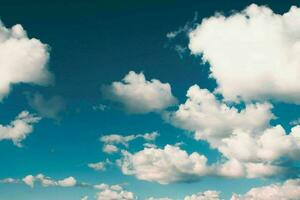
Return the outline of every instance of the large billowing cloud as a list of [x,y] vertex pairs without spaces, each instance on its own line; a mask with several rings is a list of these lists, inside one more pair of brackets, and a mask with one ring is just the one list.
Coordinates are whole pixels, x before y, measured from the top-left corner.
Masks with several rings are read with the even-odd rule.
[[272,106],[267,103],[246,104],[244,108],[239,110],[234,107],[229,106],[221,100],[218,100],[212,93],[205,89],[202,89],[197,86],[192,86],[188,91],[187,95],[188,99],[184,104],[180,105],[178,110],[167,115],[166,119],[176,126],[194,132],[195,140],[203,140],[209,143],[210,146],[218,150],[227,161],[218,163],[217,172],[218,175],[230,177],[245,177],[250,178],[272,176],[276,175],[280,176],[285,174],[289,171],[288,167],[283,167],[277,164],[281,158],[288,158],[292,160],[299,160],[300,152],[300,126],[294,126],[288,134],[281,125],[270,126],[270,122],[274,117],[271,111]]
[[255,188],[253,188],[245,194],[244,195],[240,195],[234,194],[231,198],[231,200],[283,200],[295,200],[300,199],[300,180],[298,179],[291,179],[286,181],[282,184],[274,184],[267,186]]
[[292,102],[300,104],[300,56],[300,9],[294,6],[286,13],[282,15],[273,13],[271,9],[253,4],[241,12],[237,12],[229,16],[224,16],[220,14],[204,19],[189,35],[190,42],[189,47],[192,53],[197,55],[202,54],[202,58],[210,64],[211,77],[216,79],[218,86],[216,91],[222,94],[226,100],[234,101],[245,100],[257,100],[274,99],[279,101]]
[[247,104],[245,108],[240,111],[233,106],[231,107],[220,101],[210,92],[206,89],[202,89],[197,85],[195,85],[190,87],[187,93],[187,99],[185,103],[180,105],[177,111],[167,116],[167,120],[168,120],[177,127],[196,132],[195,137],[198,139],[209,140],[213,146],[218,146],[221,138],[227,137],[231,135],[233,130],[237,129],[250,130],[256,131],[261,130],[268,126],[270,120],[274,118],[274,117],[271,111],[272,106],[267,103]]
[[136,153],[132,154],[126,151],[123,151],[123,157],[117,161],[124,175],[133,175],[142,180],[157,182],[161,184],[167,184],[175,182],[191,182],[200,180],[203,176],[214,176],[234,178],[247,177],[247,178],[268,177],[284,173],[284,168],[267,163],[243,162],[233,158],[228,160],[208,165],[206,157],[196,152],[189,154],[184,150],[181,149],[177,146],[166,145],[163,149],[157,148],[146,148]]
[[20,83],[26,83],[42,85],[46,85],[51,81],[52,77],[51,73],[47,70],[47,64],[49,57],[48,47],[37,39],[33,38],[28,38],[26,32],[20,24],[18,24],[9,29],[4,26],[0,20],[0,101],[2,101],[5,96],[7,96],[11,89],[12,85]]
[[177,100],[172,94],[171,90],[171,86],[167,83],[162,83],[158,80],[154,79],[147,81],[143,73],[137,73],[130,71],[124,78],[121,82],[113,82],[111,85],[103,87],[103,91],[105,96],[113,101],[117,102],[123,105],[125,109],[129,112],[134,113],[142,113],[155,112],[160,111],[172,105],[176,104]]
[[22,111],[16,118],[16,119],[11,122],[7,125],[1,125],[0,123],[0,141],[3,140],[12,140],[13,143],[18,146],[21,147],[21,141],[25,139],[29,133],[30,134],[33,130],[33,125],[39,122],[41,118],[31,114],[27,111]]

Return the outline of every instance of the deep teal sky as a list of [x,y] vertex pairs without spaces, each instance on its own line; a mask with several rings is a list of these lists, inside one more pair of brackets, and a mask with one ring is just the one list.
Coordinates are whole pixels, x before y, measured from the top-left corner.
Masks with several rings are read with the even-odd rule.
[[[212,15],[217,11],[228,13],[233,10],[241,10],[251,3],[270,6],[275,12],[280,13],[287,11],[291,5],[300,5],[294,1],[233,1],[216,1],[171,1],[84,1],[80,2],[72,1],[0,1],[0,18],[7,27],[20,23],[27,31],[29,36],[37,38],[51,47],[50,70],[55,76],[55,86],[43,87],[28,85],[18,85],[0,105],[0,123],[5,124],[14,118],[21,110],[31,110],[23,92],[38,92],[47,97],[58,95],[63,97],[68,105],[60,121],[45,119],[35,126],[34,132],[23,141],[24,147],[19,149],[9,141],[0,141],[0,179],[8,177],[21,178],[28,174],[42,173],[54,178],[73,176],[82,182],[115,184],[128,182],[126,189],[135,193],[142,199],[149,196],[166,196],[179,199],[186,195],[210,189],[222,191],[222,197],[229,198],[233,192],[242,193],[248,191],[252,187],[272,182],[274,180],[229,180],[218,178],[206,178],[196,183],[180,183],[165,185],[137,180],[133,177],[123,175],[117,167],[112,166],[105,172],[96,172],[87,167],[88,163],[104,160],[107,156],[101,152],[102,146],[98,139],[101,135],[110,133],[131,134],[159,131],[161,135],[156,142],[159,147],[181,141],[189,144],[182,147],[189,152],[198,151],[206,155],[210,162],[217,160],[219,155],[216,151],[210,150],[206,144],[194,141],[185,132],[165,123],[158,114],[130,115],[115,107],[105,111],[93,111],[92,106],[100,104],[112,105],[103,98],[100,91],[101,85],[120,80],[131,70],[138,72],[143,71],[147,78],[155,78],[171,84],[173,94],[183,103],[187,89],[194,83],[211,90],[215,87],[215,82],[208,79],[208,66],[199,64],[200,59],[185,53],[182,59],[172,48],[176,42],[187,46],[187,39],[183,37],[171,42],[166,38],[166,34],[177,29],[192,19],[197,11],[199,20]],[[23,185],[8,185],[0,184],[0,199],[19,200],[74,200],[86,195],[93,197],[95,191],[88,188],[43,188],[39,187],[32,189]],[[299,107],[279,103],[274,113],[282,118],[276,119],[288,129],[288,122],[298,117]],[[142,149],[142,145],[137,141],[129,150],[134,152]]]

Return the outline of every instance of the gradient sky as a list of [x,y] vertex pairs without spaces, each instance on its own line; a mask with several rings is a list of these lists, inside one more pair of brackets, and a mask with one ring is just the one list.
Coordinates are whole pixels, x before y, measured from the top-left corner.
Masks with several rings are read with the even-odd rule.
[[[275,13],[281,14],[289,11],[291,5],[300,6],[296,1],[201,1],[88,1],[50,1],[46,2],[29,0],[25,1],[0,1],[0,18],[5,27],[9,28],[19,23],[27,32],[28,38],[36,38],[48,46],[50,57],[46,68],[55,76],[54,81],[48,87],[33,83],[26,84],[20,81],[13,85],[0,104],[0,124],[4,126],[10,123],[21,111],[26,110],[41,117],[40,121],[34,125],[34,130],[21,141],[22,147],[18,147],[10,140],[0,140],[0,180],[11,177],[19,183],[0,183],[0,200],[69,200],[82,199],[85,195],[94,200],[98,191],[89,186],[104,183],[110,185],[122,185],[125,190],[132,192],[140,199],[166,197],[174,199],[182,199],[186,196],[209,190],[220,191],[220,199],[230,199],[233,193],[244,194],[252,188],[277,183],[283,183],[288,177],[227,178],[219,176],[204,176],[196,181],[177,181],[167,184],[161,184],[155,181],[139,180],[135,175],[124,175],[115,161],[123,156],[120,152],[111,154],[102,151],[104,144],[98,139],[105,135],[116,134],[125,136],[133,134],[142,134],[156,131],[160,134],[153,143],[160,149],[169,144],[183,143],[179,148],[190,154],[194,152],[207,156],[209,164],[220,162],[224,159],[221,153],[216,149],[211,147],[207,141],[196,141],[193,137],[193,132],[177,127],[163,118],[163,112],[171,112],[177,110],[179,104],[185,104],[187,90],[195,84],[212,92],[217,86],[215,79],[209,77],[210,63],[202,63],[200,55],[193,55],[188,48],[187,30],[182,31],[173,39],[166,38],[168,33],[178,30],[186,24],[192,29],[205,18],[213,16],[217,11],[227,16],[237,11],[241,11],[251,4],[266,5]],[[108,97],[102,88],[116,81],[121,81],[130,71],[144,74],[147,80],[156,79],[171,86],[173,96],[178,100],[178,104],[154,112],[138,113],[130,112],[114,97]],[[293,103],[270,98],[273,106],[272,113],[279,118],[271,120],[271,124],[280,124],[289,132],[292,126],[290,122],[299,118],[300,106]],[[40,173],[57,181],[72,176],[80,183],[87,183],[89,187],[79,183],[73,187],[44,187],[38,183],[33,189],[21,181],[27,175],[36,175]],[[145,140],[139,138],[129,143],[128,147],[119,144],[119,149],[124,149],[133,154],[144,149]],[[106,170],[95,170],[88,167],[89,163],[104,162],[108,158],[112,164],[107,164]],[[292,165],[298,173],[298,161],[291,161],[284,165]],[[234,105],[239,109],[244,108],[245,101]],[[183,52],[178,52],[178,47],[184,48]],[[0,79],[9,75],[0,74]],[[33,102],[38,98],[42,100],[38,103]],[[217,99],[222,99],[221,95],[217,95]]]

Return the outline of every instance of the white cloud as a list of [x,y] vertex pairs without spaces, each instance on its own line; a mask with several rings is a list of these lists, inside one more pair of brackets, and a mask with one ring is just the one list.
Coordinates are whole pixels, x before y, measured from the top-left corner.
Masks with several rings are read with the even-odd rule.
[[145,200],[173,200],[170,198],[164,197],[160,198],[150,197]]
[[103,142],[104,146],[103,147],[103,152],[109,153],[110,154],[115,153],[119,151],[119,148],[115,145],[119,145],[120,144],[126,147],[128,147],[129,143],[130,142],[136,139],[141,138],[149,142],[154,141],[159,135],[159,133],[155,131],[154,132],[141,134],[131,135],[125,136],[117,134],[115,134],[105,135],[100,137],[100,141]]
[[28,38],[26,32],[20,24],[15,25],[10,29],[5,27],[0,20],[0,101],[10,93],[11,87],[15,84],[22,83],[26,83],[42,85],[46,85],[51,81],[52,77],[51,73],[47,70],[47,64],[49,57],[48,47],[37,39],[33,38]]
[[253,188],[245,194],[244,195],[240,195],[234,194],[231,198],[231,200],[283,200],[295,200],[300,199],[300,180],[298,179],[292,180],[294,179],[291,179],[286,181],[282,184],[272,184],[272,185],[255,188]]
[[103,88],[104,95],[111,100],[122,104],[127,111],[133,113],[146,113],[160,111],[165,109],[170,106],[175,105],[177,102],[176,98],[172,95],[171,86],[167,83],[162,83],[158,80],[154,79],[147,81],[143,73],[136,73],[131,71],[123,78],[122,82],[114,82],[110,85]]
[[135,200],[136,198],[134,194],[133,193],[123,189],[120,185],[114,185],[110,186],[106,184],[101,184],[93,186],[97,189],[102,190],[102,191],[96,194],[96,199],[99,200]]
[[118,147],[114,146],[116,145],[108,144],[106,144],[104,145],[102,151],[103,149],[103,152],[110,154],[111,154],[115,153],[119,151]]
[[202,89],[197,85],[195,85],[190,87],[187,93],[187,99],[185,103],[180,105],[177,111],[172,113],[168,116],[166,116],[167,120],[176,126],[187,130],[196,132],[195,137],[197,139],[207,140],[215,147],[219,145],[220,139],[230,136],[235,129],[251,130],[255,131],[264,129],[269,125],[269,121],[274,118],[274,117],[271,111],[272,106],[267,103],[247,104],[245,108],[240,111],[233,106],[231,107],[221,101],[217,100],[215,96],[206,89]]
[[192,196],[187,196],[183,199],[186,200],[220,200],[219,193],[221,192],[210,190],[203,192],[191,195]]
[[43,117],[53,119],[59,119],[61,113],[66,109],[66,105],[65,101],[62,97],[58,96],[55,96],[48,98],[47,99],[40,94],[38,93],[33,94],[35,95],[31,95],[27,94],[27,96],[30,106],[37,111],[40,116]]
[[188,100],[185,103],[180,105],[178,110],[172,113],[166,114],[165,118],[175,126],[194,132],[194,136],[196,140],[203,140],[208,142],[210,146],[218,150],[225,159],[221,162],[215,163],[215,169],[220,176],[233,177],[245,177],[250,178],[274,176],[278,176],[288,173],[288,167],[282,167],[276,162],[282,158],[288,158],[294,160],[299,160],[300,152],[300,126],[294,126],[288,134],[281,125],[270,126],[270,121],[275,118],[271,111],[272,106],[267,103],[246,104],[244,108],[239,110],[232,106],[228,106],[222,99],[218,100],[214,94],[205,89],[201,89],[196,85],[190,88],[187,93]]
[[162,184],[167,184],[173,182],[191,181],[196,180],[201,176],[205,175],[209,173],[209,169],[207,165],[207,159],[206,157],[195,152],[189,155],[186,151],[182,150],[178,147],[169,145],[165,145],[164,149],[146,148],[134,154],[132,154],[126,151],[123,151],[123,158],[118,161],[123,173],[127,175],[135,175],[138,179],[150,181],[155,181]]
[[1,125],[0,123],[0,141],[3,140],[12,140],[15,145],[21,147],[21,141],[25,139],[29,133],[30,134],[33,130],[33,124],[37,123],[39,122],[41,118],[29,113],[28,111],[22,111],[16,118],[16,119],[12,121],[9,125]]
[[145,148],[145,149],[133,154],[126,151],[122,151],[123,157],[117,161],[124,175],[132,175],[141,180],[157,182],[161,184],[167,184],[175,182],[189,182],[198,181],[205,176],[215,176],[233,178],[242,178],[240,177],[252,178],[269,177],[286,173],[289,171],[283,167],[282,167],[263,162],[243,162],[233,158],[230,158],[226,160],[208,165],[206,157],[196,152],[189,154],[184,150],[177,146],[166,145],[163,149],[157,148]]
[[42,174],[39,174],[35,176],[31,175],[28,175],[22,179],[25,184],[33,188],[36,182],[38,182],[44,187],[54,186],[67,187],[71,187],[75,186],[77,182],[75,178],[71,176],[63,179],[61,180],[53,180],[53,179]]
[[88,166],[89,167],[97,171],[104,171],[106,170],[106,166],[109,164],[111,164],[110,160],[107,159],[107,160],[95,163],[89,163]]
[[280,101],[300,103],[300,96],[299,92],[300,88],[299,76],[300,72],[300,59],[298,55],[300,54],[300,9],[294,6],[286,13],[282,15],[273,13],[272,10],[264,6],[259,6],[252,4],[244,10],[233,14],[227,17],[220,14],[204,19],[189,35],[190,40],[189,47],[192,53],[197,55],[202,54],[204,60],[210,63],[211,78],[216,79],[218,86],[216,91],[222,94],[226,100],[236,101],[243,100],[257,100],[274,99]]

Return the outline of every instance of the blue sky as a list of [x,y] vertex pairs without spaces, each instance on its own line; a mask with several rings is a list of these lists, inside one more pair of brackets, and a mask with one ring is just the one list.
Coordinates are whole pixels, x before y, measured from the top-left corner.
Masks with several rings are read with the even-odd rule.
[[[53,200],[96,199],[100,200],[159,199],[209,200],[228,199],[236,200],[251,199],[300,199],[300,185],[299,172],[300,140],[299,117],[300,105],[299,84],[300,61],[297,57],[300,31],[300,10],[296,1],[167,1],[94,1],[78,2],[64,1],[56,2],[16,1],[0,1],[0,97],[0,150],[1,154],[0,187],[0,199],[23,200]],[[262,196],[272,190],[271,196]],[[258,188],[253,192],[249,191],[253,188]]]

